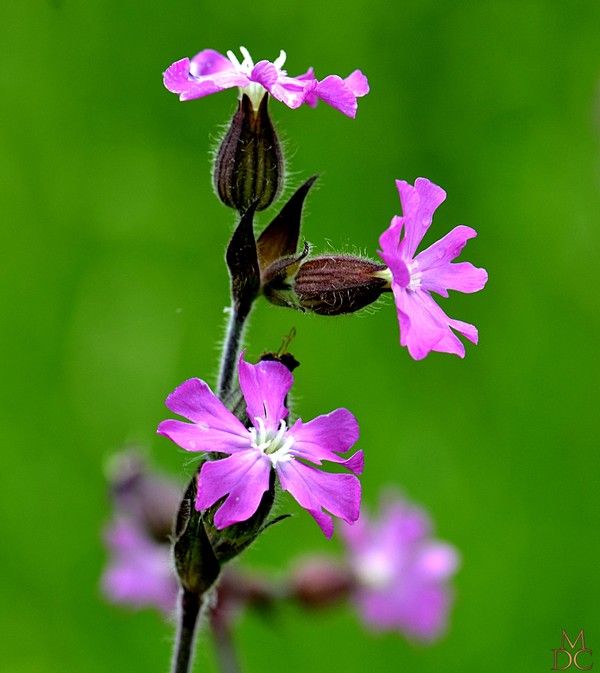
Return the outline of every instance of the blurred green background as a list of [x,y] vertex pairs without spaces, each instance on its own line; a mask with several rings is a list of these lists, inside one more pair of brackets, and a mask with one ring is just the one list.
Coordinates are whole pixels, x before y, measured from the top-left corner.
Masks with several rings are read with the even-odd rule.
[[[293,325],[297,328],[297,411],[305,418],[346,405],[360,418],[365,454],[364,501],[373,506],[383,485],[396,484],[432,512],[440,536],[457,544],[463,556],[450,632],[431,648],[415,647],[397,635],[369,636],[349,609],[309,615],[287,609],[271,625],[250,614],[241,620],[237,634],[244,671],[419,671],[549,671],[562,629],[585,629],[589,647],[600,652],[598,396],[598,262],[599,244],[600,4],[594,0],[446,1],[256,3],[134,2],[127,0],[4,2],[1,7],[0,212],[3,226],[2,351],[1,621],[0,669],[9,673],[167,671],[172,629],[150,610],[133,615],[103,603],[97,586],[105,558],[99,532],[109,513],[102,467],[108,454],[130,442],[146,446],[153,462],[183,479],[192,469],[185,454],[153,431],[167,413],[163,397],[192,374],[214,380],[228,280],[222,258],[234,217],[212,196],[209,154],[234,108],[234,91],[183,104],[162,88],[161,73],[171,62],[208,46],[223,51],[244,44],[258,60],[287,49],[289,73],[302,73],[312,63],[320,76],[362,68],[372,84],[354,122],[323,104],[316,110],[271,106],[290,159],[290,188],[317,171],[323,176],[309,203],[303,234],[320,250],[375,251],[379,234],[399,210],[394,178],[430,177],[449,192],[426,241],[434,241],[460,222],[478,229],[464,258],[489,269],[490,281],[484,293],[441,300],[449,315],[478,324],[482,341],[463,360],[438,354],[416,363],[397,344],[396,316],[390,301],[375,313],[339,319],[307,317],[260,303],[249,333],[249,356],[277,346]],[[308,516],[296,516],[263,536],[244,560],[255,567],[278,568],[306,549],[337,552],[338,543],[325,541]],[[196,670],[215,671],[209,638],[201,636]]]

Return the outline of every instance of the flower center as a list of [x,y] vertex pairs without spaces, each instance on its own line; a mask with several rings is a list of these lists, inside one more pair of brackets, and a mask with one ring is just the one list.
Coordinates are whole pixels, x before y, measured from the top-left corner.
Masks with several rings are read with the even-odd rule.
[[418,290],[421,286],[423,273],[419,270],[419,264],[414,260],[405,264],[409,273],[410,279],[406,289],[410,290]]
[[[398,283],[402,287],[408,290],[414,291],[419,289],[421,287],[423,274],[419,269],[418,262],[414,261],[402,261],[401,264],[405,266],[407,273],[399,277],[394,275],[394,274],[390,268],[386,268],[380,271],[373,273],[373,276],[385,280],[387,288],[391,288],[394,282]],[[408,277],[408,282],[404,284],[406,282],[403,278]]]
[[377,549],[360,556],[356,564],[355,571],[360,581],[364,586],[375,589],[383,589],[390,586],[394,578],[394,568],[387,555]]
[[258,428],[254,427],[250,428],[249,431],[251,438],[252,447],[260,451],[269,457],[274,468],[278,462],[286,462],[293,459],[290,450],[293,445],[293,438],[290,436],[286,436],[288,428],[284,420],[281,420],[278,430],[270,430],[266,429],[263,418],[256,417]]
[[227,51],[227,56],[234,67],[245,75],[249,76],[254,67],[254,63],[252,58],[249,52],[245,47],[241,46],[240,51],[244,59],[240,62],[232,50]]
[[[244,75],[250,77],[255,65],[253,60],[249,52],[245,47],[241,46],[240,51],[244,59],[240,62],[232,50],[227,51],[227,56],[234,68]],[[254,111],[258,110],[262,99],[266,92],[266,89],[261,84],[251,81],[248,85],[240,89],[240,99],[243,92],[250,98]],[[285,75],[286,73],[281,69],[285,62],[287,56],[285,51],[281,50],[279,55],[273,64],[280,74]]]

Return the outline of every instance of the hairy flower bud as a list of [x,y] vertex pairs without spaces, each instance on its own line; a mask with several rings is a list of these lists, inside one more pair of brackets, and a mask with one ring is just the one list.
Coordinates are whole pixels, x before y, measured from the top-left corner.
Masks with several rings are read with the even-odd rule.
[[196,496],[196,476],[190,482],[180,505],[175,527],[174,554],[175,566],[181,585],[186,592],[200,596],[210,589],[219,576],[221,565],[214,552],[206,531],[202,514],[195,510],[194,504]]
[[267,208],[276,198],[281,190],[284,174],[284,163],[281,149],[277,135],[268,113],[268,95],[263,97],[257,110],[255,110],[248,96],[244,94],[232,119],[228,130],[222,141],[215,158],[213,177],[214,185],[219,197],[224,204],[243,213],[252,205],[259,211]]
[[386,267],[364,258],[342,255],[334,255],[311,258],[301,264],[291,284],[293,301],[289,302],[302,309],[323,315],[337,315],[355,312],[376,301],[384,291],[389,290],[389,282],[380,274]]

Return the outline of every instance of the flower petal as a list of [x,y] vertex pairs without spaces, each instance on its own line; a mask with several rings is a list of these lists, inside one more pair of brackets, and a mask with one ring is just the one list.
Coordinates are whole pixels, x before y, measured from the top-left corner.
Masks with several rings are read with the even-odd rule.
[[357,103],[356,96],[341,77],[335,75],[331,75],[318,82],[315,92],[316,96],[323,101],[341,112],[351,118],[355,118],[357,109]]
[[165,87],[170,91],[179,95],[181,101],[192,100],[236,86],[245,87],[249,82],[247,76],[237,70],[229,60],[214,50],[204,50],[195,56],[192,60],[185,58],[174,63],[164,72],[163,79]]
[[196,378],[185,381],[167,397],[165,404],[171,411],[191,420],[192,424],[174,420],[166,420],[159,425],[157,432],[166,436],[186,450],[191,451],[212,451],[228,453],[248,447],[250,439],[247,429],[224,405],[205,382]]
[[457,263],[449,263],[459,255],[469,239],[478,235],[474,229],[462,225],[455,228],[441,239],[417,255],[416,261],[422,274],[421,288],[429,291],[433,291],[443,296],[448,296],[448,289],[469,293],[479,291],[485,286],[488,276],[485,269],[478,268],[467,262]]
[[189,70],[190,64],[190,60],[186,58],[175,63],[168,68],[163,75],[163,82],[166,88],[170,91],[178,94],[181,101],[191,100],[218,92],[228,87],[220,86],[210,78],[197,80],[191,77]]
[[400,327],[400,335],[401,345],[407,346],[410,354],[414,359],[419,360],[425,357],[432,351],[452,353],[464,358],[465,350],[463,345],[450,328],[457,330],[474,343],[478,343],[477,329],[472,325],[449,318],[425,290],[410,291],[394,285],[393,290],[397,308]]
[[346,85],[356,97],[361,97],[369,93],[370,89],[368,80],[364,74],[358,69],[350,74],[344,81]]
[[250,444],[250,435],[244,427],[243,434],[226,430],[212,428],[202,423],[189,423],[169,419],[160,423],[157,429],[157,433],[167,437],[182,448],[192,452],[213,452],[230,454],[249,449]]
[[418,246],[431,224],[433,215],[436,209],[446,199],[446,192],[440,187],[425,178],[417,178],[413,186],[406,182],[401,180],[396,181],[402,207],[403,215],[402,219],[405,227],[405,243],[403,250],[405,256],[412,259]]
[[247,410],[248,416],[253,423],[258,416],[264,420],[266,429],[277,429],[281,420],[287,417],[288,411],[284,403],[287,395],[293,383],[294,378],[290,371],[281,363],[274,361],[261,361],[255,365],[249,363],[244,360],[242,355],[239,361],[239,380],[241,389],[247,404]]
[[211,506],[225,495],[229,494],[222,506],[217,511],[214,518],[216,528],[221,529],[249,518],[256,512],[264,493],[269,487],[270,461],[265,455],[254,449],[240,452],[227,458],[204,463],[199,474],[197,496],[195,505],[197,510],[201,511]]
[[394,216],[390,225],[381,235],[379,239],[379,243],[381,248],[378,253],[382,259],[387,265],[392,273],[394,282],[402,287],[406,287],[410,281],[410,274],[405,261],[402,256],[403,246],[401,238],[404,221],[400,216]]
[[163,74],[163,82],[165,87],[170,91],[174,93],[180,93],[188,89],[190,85],[189,71],[190,63],[190,58],[184,58],[173,63]]
[[205,49],[198,53],[191,59],[190,72],[194,77],[205,76],[234,70],[234,66],[227,57],[212,49]]
[[316,82],[309,79],[305,79],[289,77],[283,74],[273,63],[263,60],[256,64],[250,75],[250,80],[260,84],[275,98],[289,107],[293,109],[300,107],[303,103],[308,93],[316,86]]
[[331,75],[318,82],[314,78],[314,72],[311,67],[306,73],[296,78],[298,80],[314,80],[314,86],[307,92],[304,102],[312,107],[316,106],[318,98],[352,118],[356,117],[357,105],[357,98],[366,95],[369,91],[368,80],[360,70],[356,70],[344,79],[336,75]]
[[315,92],[316,87],[318,83],[314,75],[314,70],[311,66],[306,72],[296,77],[297,80],[304,81],[308,81],[312,83],[308,90],[303,102],[313,108],[317,106],[318,102],[318,98]]
[[326,536],[330,538],[333,533],[333,523],[330,516],[322,511],[324,509],[351,524],[359,518],[361,491],[360,482],[354,475],[326,473],[295,460],[285,462],[278,463],[276,469],[282,488],[291,493],[298,503],[311,514]]
[[442,581],[446,580],[456,573],[460,561],[456,548],[449,544],[435,541],[431,541],[422,546],[415,561],[415,573],[419,574],[427,581]]
[[486,284],[488,277],[487,271],[482,268],[478,268],[468,262],[462,262],[460,263],[453,263],[423,272],[421,287],[425,290],[436,293],[444,297],[448,297],[448,290],[453,290],[465,293],[473,293],[482,289]]
[[346,409],[340,408],[326,415],[321,415],[306,424],[299,420],[290,428],[289,433],[294,440],[291,452],[295,455],[320,465],[323,460],[342,464],[355,473],[360,474],[363,468],[363,455],[361,450],[346,460],[336,454],[347,452],[355,444],[359,436],[359,428],[355,417]]
[[168,547],[153,541],[132,522],[122,519],[113,523],[107,531],[106,539],[111,551],[111,557],[102,579],[103,590],[108,599],[114,602],[137,607],[151,606],[156,607],[169,614],[175,606],[178,590]]
[[425,510],[396,497],[383,503],[379,520],[374,526],[376,530],[376,535],[384,546],[389,545],[387,549],[400,544],[405,545],[413,545],[432,535],[433,531],[431,519]]

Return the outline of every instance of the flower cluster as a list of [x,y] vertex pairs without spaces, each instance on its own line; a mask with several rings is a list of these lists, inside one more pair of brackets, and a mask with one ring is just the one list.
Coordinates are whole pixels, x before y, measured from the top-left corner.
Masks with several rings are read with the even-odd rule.
[[[293,109],[323,101],[352,119],[357,114],[358,99],[369,92],[368,80],[359,69],[344,78],[334,74],[318,80],[312,69],[292,77],[283,68],[287,54],[255,63],[243,46],[240,59],[230,50],[226,56],[209,48],[174,63],[164,72],[164,86],[183,102],[237,87],[239,104],[215,153],[212,182],[220,202],[236,211],[236,224],[224,255],[230,278],[231,305],[216,390],[199,377],[186,380],[165,399],[167,408],[185,420],[170,419],[160,422],[157,432],[200,458],[183,496],[172,497],[172,489],[120,466],[122,477],[115,486],[116,514],[105,538],[111,555],[102,588],[112,601],[171,610],[179,589],[181,630],[174,661],[176,673],[189,670],[195,625],[202,606],[208,607],[216,640],[228,634],[228,608],[293,599],[307,608],[331,604],[346,598],[354,602],[364,622],[375,630],[392,630],[428,643],[443,634],[452,600],[450,581],[460,562],[455,548],[434,538],[431,522],[425,511],[398,497],[387,501],[377,519],[360,512],[363,451],[351,452],[359,437],[358,421],[343,407],[305,422],[293,414],[288,400],[298,362],[287,350],[289,339],[277,353],[263,353],[256,364],[244,359],[243,343],[247,319],[260,295],[276,305],[331,317],[357,311],[392,293],[399,321],[400,343],[416,361],[435,351],[465,356],[465,347],[458,334],[477,344],[477,327],[449,317],[432,296],[448,297],[450,290],[471,294],[484,288],[488,272],[468,262],[456,260],[476,230],[460,225],[422,251],[417,252],[446,193],[429,179],[396,180],[402,211],[379,237],[379,260],[339,253],[317,256],[301,238],[303,208],[316,176],[301,184],[258,235],[254,218],[277,202],[283,188],[286,165],[282,147],[268,109],[270,97]],[[289,515],[271,515],[282,491],[288,492],[313,518],[328,539],[335,533],[334,518],[341,519],[341,536],[346,548],[345,561],[311,558],[280,582],[246,577],[226,566],[268,528]]]

